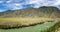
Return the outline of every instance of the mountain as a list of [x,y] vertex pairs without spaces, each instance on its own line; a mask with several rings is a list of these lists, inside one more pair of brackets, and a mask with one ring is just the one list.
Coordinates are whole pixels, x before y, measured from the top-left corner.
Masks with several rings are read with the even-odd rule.
[[0,17],[43,17],[56,18],[60,18],[60,10],[58,8],[51,6],[48,7],[44,6],[43,7],[37,8],[29,8],[18,10],[9,10],[4,12],[0,12]]

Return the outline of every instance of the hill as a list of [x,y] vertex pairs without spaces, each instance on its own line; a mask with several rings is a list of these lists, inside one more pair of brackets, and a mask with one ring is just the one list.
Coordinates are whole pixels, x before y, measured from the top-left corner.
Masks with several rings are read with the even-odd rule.
[[60,18],[60,10],[58,8],[50,6],[51,7],[42,6],[44,7],[36,8],[30,8],[18,10],[9,10],[4,12],[0,12],[0,17],[34,17],[32,18],[37,17],[42,17],[55,18]]

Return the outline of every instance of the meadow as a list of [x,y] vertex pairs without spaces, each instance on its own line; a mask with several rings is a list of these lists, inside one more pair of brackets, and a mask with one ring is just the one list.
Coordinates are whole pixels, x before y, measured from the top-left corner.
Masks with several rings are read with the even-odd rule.
[[[60,18],[0,18],[0,29],[1,27],[0,32],[56,32],[54,31],[60,27]],[[12,27],[17,27],[19,28],[17,29],[18,28],[13,29],[9,29]],[[10,28],[8,29],[1,29],[3,28]],[[20,28],[18,27],[22,27],[23,28]],[[25,27],[22,26],[27,26]]]
[[[60,24],[59,22],[48,22],[43,24],[39,24],[35,26],[31,26],[31,27],[19,28],[19,29],[8,29],[8,30],[0,29],[0,32],[55,32],[55,30],[53,30],[53,29],[56,29],[56,27],[58,28],[58,24]],[[52,29],[52,28],[54,28]],[[57,24],[58,23],[58,24]],[[56,25],[56,26],[55,26]]]
[[34,24],[46,22],[51,21],[53,21],[51,22],[59,20],[59,18],[51,19],[53,18],[0,18],[0,26],[4,25],[2,26],[8,26],[8,25],[12,27],[15,26],[20,26],[24,25],[28,26]]

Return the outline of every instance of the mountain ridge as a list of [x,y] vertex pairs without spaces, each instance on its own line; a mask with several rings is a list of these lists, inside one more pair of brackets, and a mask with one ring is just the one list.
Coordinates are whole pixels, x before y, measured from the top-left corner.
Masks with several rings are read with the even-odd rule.
[[60,10],[59,9],[55,7],[50,7],[52,6],[48,7],[44,6],[43,7],[37,8],[28,8],[20,10],[9,10],[4,12],[0,12],[0,17],[33,17],[33,18],[38,17],[42,17],[55,18],[60,18],[60,14],[59,16],[60,12]]

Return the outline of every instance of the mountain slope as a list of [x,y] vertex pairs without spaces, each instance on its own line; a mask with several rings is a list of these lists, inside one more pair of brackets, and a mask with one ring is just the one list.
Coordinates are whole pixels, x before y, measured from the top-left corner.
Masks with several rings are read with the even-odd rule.
[[42,6],[44,7],[36,8],[29,8],[21,10],[9,10],[4,12],[0,12],[0,17],[43,17],[56,18],[60,18],[60,17],[59,13],[60,15],[60,10],[59,9],[55,7],[50,7],[52,6],[48,7]]

